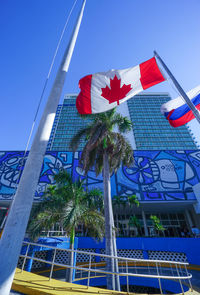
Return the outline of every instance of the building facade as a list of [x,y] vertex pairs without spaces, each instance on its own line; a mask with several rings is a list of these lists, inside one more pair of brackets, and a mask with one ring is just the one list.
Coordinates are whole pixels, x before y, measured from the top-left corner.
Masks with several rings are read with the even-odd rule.
[[[138,235],[153,236],[157,234],[154,229],[151,219],[151,215],[155,215],[159,217],[166,230],[160,235],[169,236],[180,236],[183,229],[187,228],[190,232],[193,225],[200,227],[200,206],[199,189],[195,190],[198,186],[200,182],[200,150],[178,151],[173,150],[159,151],[135,151],[134,155],[135,159],[135,164],[128,168],[123,166],[118,170],[116,174],[111,175],[111,185],[112,197],[116,196],[122,196],[125,200],[133,194],[137,196],[140,202],[140,206],[138,207],[127,204],[114,204],[114,211],[116,227],[118,228],[118,235],[123,236],[134,236]],[[103,180],[102,175],[96,176],[94,171],[90,170],[86,177],[79,164],[81,152],[49,151],[45,155],[38,185],[35,195],[35,202],[41,201],[48,185],[54,183],[54,176],[58,173],[59,169],[65,169],[75,179],[80,178],[85,180],[84,182],[88,189],[93,188],[98,188],[103,190]],[[23,160],[24,152],[20,151],[1,151],[0,156],[0,204],[6,214],[5,208],[9,206],[15,193],[17,180],[21,170],[23,169]],[[129,222],[133,215],[136,217],[141,227],[139,228]]]
[[131,99],[127,101],[129,113],[133,126],[133,131],[137,150],[166,150],[164,149],[173,150],[194,150],[198,148],[195,143],[195,139],[191,136],[190,132],[185,125],[177,128],[172,127],[160,111],[160,108],[163,103],[165,103],[171,99],[167,93],[146,93],[138,95]]
[[[171,98],[165,93],[143,93],[118,106],[117,111],[131,120],[133,128],[127,136],[134,150],[134,156],[135,162],[133,166],[128,168],[123,165],[116,173],[111,176],[112,197],[120,196],[128,202],[113,203],[115,223],[119,236],[135,236],[139,235],[152,236],[158,234],[155,230],[151,216],[156,215],[166,229],[159,234],[163,236],[173,236],[190,235],[192,226],[200,226],[200,153],[186,126],[172,128],[160,112],[160,106]],[[85,143],[84,139],[80,144],[78,152],[73,153],[70,149],[70,142],[72,138],[82,127],[86,127],[90,122],[89,116],[84,119],[78,114],[75,105],[76,95],[66,95],[63,104],[58,106],[39,181],[35,196],[35,202],[41,201],[47,186],[54,183],[54,176],[61,168],[67,170],[74,179],[80,178],[85,179],[85,184],[88,189],[97,187],[103,190],[103,182],[102,175],[96,176],[94,171],[90,170],[85,177],[79,163],[80,154]],[[2,151],[0,155],[0,204],[4,209],[8,207],[15,193],[18,176],[23,167],[23,160],[24,152],[18,151],[14,152]],[[136,195],[140,203],[139,207],[130,205],[127,198],[132,195]],[[138,226],[132,221],[137,221]],[[5,214],[1,214],[3,219]],[[80,234],[82,229],[80,225]]]
[[[62,105],[58,105],[58,106],[53,126],[47,148],[47,151],[55,150],[58,151],[70,151],[70,142],[74,135],[82,128],[86,127],[90,120],[89,118],[85,119],[81,118],[81,117],[77,112],[75,104],[76,99],[76,95],[71,95],[66,98],[65,98]],[[79,147],[81,151],[84,145],[84,141],[82,141]]]
[[[165,103],[171,99],[167,93],[144,93],[135,96],[127,101],[120,105],[117,109],[123,116],[127,116],[132,122],[132,130],[128,135],[129,140],[134,150],[194,150],[198,148],[195,142],[195,140],[190,133],[190,130],[185,125],[177,128],[172,127],[160,112],[160,108],[163,103]],[[83,127],[87,126],[90,121],[89,116],[83,120],[83,119],[77,112],[75,105],[76,95],[66,95],[63,104],[58,106],[56,115],[50,138],[47,149],[48,151],[52,150],[63,151],[70,151],[70,146],[69,146],[71,138]],[[84,144],[83,140],[78,150],[82,150]]]

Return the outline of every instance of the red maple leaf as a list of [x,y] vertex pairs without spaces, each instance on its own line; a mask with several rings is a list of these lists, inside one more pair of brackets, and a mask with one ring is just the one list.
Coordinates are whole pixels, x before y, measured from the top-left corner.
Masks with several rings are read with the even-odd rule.
[[131,89],[131,84],[127,85],[125,84],[121,87],[120,88],[121,80],[122,79],[118,79],[116,75],[115,75],[113,79],[110,79],[110,89],[107,85],[105,88],[101,88],[102,92],[101,96],[108,100],[110,104],[116,101],[119,106],[119,100],[123,99],[126,95],[132,88]]

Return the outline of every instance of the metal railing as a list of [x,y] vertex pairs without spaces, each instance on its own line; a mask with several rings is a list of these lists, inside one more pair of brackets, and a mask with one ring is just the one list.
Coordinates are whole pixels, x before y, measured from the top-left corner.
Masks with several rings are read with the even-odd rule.
[[[54,266],[65,268],[70,268],[76,270],[76,276],[75,280],[87,279],[87,286],[90,287],[90,281],[91,277],[96,277],[104,275],[114,275],[122,277],[126,277],[126,284],[128,294],[129,292],[129,277],[140,277],[147,278],[158,279],[159,287],[161,294],[163,294],[163,290],[161,282],[161,279],[173,280],[179,282],[183,295],[184,291],[183,285],[184,281],[188,281],[190,289],[192,290],[192,286],[191,281],[192,275],[188,272],[187,267],[188,263],[184,262],[180,262],[159,260],[137,259],[124,257],[114,256],[109,256],[109,255],[70,249],[64,249],[42,244],[28,242],[24,241],[22,245],[27,245],[27,247],[24,255],[21,254],[20,257],[24,258],[21,269],[23,272],[26,262],[26,260],[29,259],[44,263],[50,265],[49,280],[51,280],[54,268]],[[59,251],[63,251],[68,253],[72,253],[72,252],[86,256],[88,256],[88,262],[74,266],[62,263],[56,262],[56,255]],[[28,255],[30,247],[41,247],[47,250],[53,250],[52,260],[46,260]],[[105,260],[112,259],[118,261],[119,268],[119,272],[111,272],[106,270],[106,265],[105,261],[101,262],[93,262],[95,256]]]
[[66,237],[66,231],[62,230],[52,230],[50,231],[42,231],[41,234],[43,236],[45,235],[47,237],[62,237],[60,236]]

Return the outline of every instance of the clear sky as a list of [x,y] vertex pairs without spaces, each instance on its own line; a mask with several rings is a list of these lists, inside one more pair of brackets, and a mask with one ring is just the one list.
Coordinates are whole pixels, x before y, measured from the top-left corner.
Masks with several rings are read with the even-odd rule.
[[[83,20],[65,84],[63,94],[78,92],[78,80],[85,75],[111,69],[121,69],[134,66],[152,57],[154,48],[160,54],[185,91],[189,90],[200,84],[200,0],[87,0]],[[0,0],[0,76],[1,86],[0,97],[1,101],[0,116],[0,127],[1,133],[0,150],[24,150],[32,124],[39,99],[59,37],[74,0]],[[45,95],[39,115],[40,117],[53,82],[62,54],[67,43],[79,9],[83,1],[79,0],[66,31]],[[156,91],[169,92],[173,98],[178,97],[176,93],[167,81],[149,89],[151,92]],[[195,134],[200,134],[196,118],[193,122]]]

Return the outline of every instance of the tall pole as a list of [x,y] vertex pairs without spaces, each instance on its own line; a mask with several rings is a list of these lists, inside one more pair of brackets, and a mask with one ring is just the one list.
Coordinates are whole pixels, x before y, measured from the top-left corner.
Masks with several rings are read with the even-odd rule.
[[154,54],[160,62],[170,77],[178,91],[179,91],[180,95],[182,96],[186,103],[191,109],[195,117],[200,124],[200,114],[198,110],[197,110],[195,106],[189,98],[185,92],[179,84],[178,82],[172,74],[171,72],[161,58],[155,50],[154,53]]
[[[103,175],[104,195],[104,205],[105,225],[105,231],[106,255],[112,256],[114,255],[113,238],[113,216],[112,212],[111,191],[110,180],[109,163],[108,156],[107,152],[104,152],[103,159]],[[107,274],[107,289],[111,290],[115,290],[115,276],[111,274]],[[114,273],[115,269],[114,260],[113,258],[106,258],[106,265],[107,271]]]
[[25,234],[32,205],[43,161],[44,156],[55,116],[56,111],[62,92],[66,76],[79,30],[86,1],[84,0],[73,32],[59,68],[41,119],[27,160],[24,169],[15,197],[10,210],[0,242],[0,295],[9,295],[13,278],[14,276],[15,270]]

